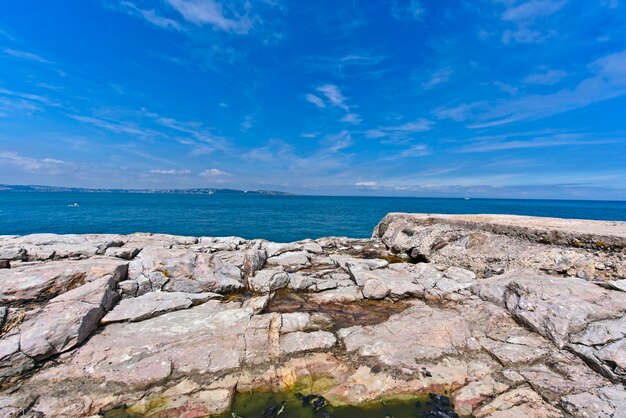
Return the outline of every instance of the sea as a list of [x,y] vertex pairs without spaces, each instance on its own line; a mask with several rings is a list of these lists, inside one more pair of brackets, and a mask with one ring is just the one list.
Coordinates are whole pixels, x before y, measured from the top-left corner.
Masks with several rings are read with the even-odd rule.
[[[197,236],[238,236],[249,239],[260,238],[278,242],[285,242],[328,236],[345,236],[355,238],[369,238],[375,225],[389,212],[464,214],[510,214],[585,219],[626,221],[626,202],[610,201],[432,198],[370,197],[277,196],[267,195],[207,195],[173,194],[23,192],[0,192],[0,235],[22,235],[36,233],[80,234],[93,233],[110,233],[127,234],[137,232],[147,232]],[[71,206],[76,201],[79,205]]]

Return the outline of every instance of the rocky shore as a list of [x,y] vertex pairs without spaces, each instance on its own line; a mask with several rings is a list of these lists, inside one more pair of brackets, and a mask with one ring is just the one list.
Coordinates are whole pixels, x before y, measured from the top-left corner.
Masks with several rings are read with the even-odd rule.
[[211,416],[229,411],[235,393],[305,390],[321,394],[333,405],[357,405],[379,400],[435,393],[448,394],[458,415],[479,417],[626,417],[626,223],[488,215],[456,215],[388,214],[375,229],[371,239],[325,238],[285,244],[237,238],[199,238],[156,234],[0,236],[0,417],[98,417],[121,407],[136,415],[157,418]]

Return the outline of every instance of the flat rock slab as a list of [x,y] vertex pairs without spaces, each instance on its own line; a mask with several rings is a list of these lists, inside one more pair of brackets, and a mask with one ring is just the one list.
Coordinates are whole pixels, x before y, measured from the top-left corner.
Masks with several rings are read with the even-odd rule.
[[564,347],[569,341],[569,336],[582,331],[590,324],[596,321],[620,318],[626,313],[626,293],[608,290],[581,279],[548,276],[530,271],[515,271],[502,276],[484,280],[474,288],[475,292],[485,299],[506,307],[512,315],[538,332],[554,341],[560,347]]
[[41,264],[34,264],[24,265],[3,271],[0,277],[0,303],[7,304],[34,301],[48,300],[57,295],[108,275],[113,276],[118,281],[125,277],[128,269],[128,263],[118,259],[108,258],[93,258],[79,261],[53,261]]
[[116,322],[133,322],[140,321],[160,315],[164,313],[188,308],[192,306],[200,304],[212,299],[219,299],[223,296],[215,293],[195,293],[173,292],[153,292],[134,298],[124,299],[100,321],[104,325]]
[[443,356],[454,354],[466,346],[471,335],[466,322],[457,312],[434,309],[422,302],[416,302],[414,306],[398,314],[392,316],[384,324],[368,326],[359,326],[343,329],[338,332],[338,336],[343,342],[348,352],[357,351],[360,356],[374,356],[379,358],[383,364],[410,368],[416,368],[420,360],[433,360]]

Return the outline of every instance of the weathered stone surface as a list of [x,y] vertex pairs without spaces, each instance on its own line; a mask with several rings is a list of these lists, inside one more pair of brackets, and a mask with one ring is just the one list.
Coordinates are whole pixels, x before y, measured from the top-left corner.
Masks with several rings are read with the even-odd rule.
[[93,258],[79,261],[57,261],[41,264],[33,264],[25,265],[4,271],[0,280],[0,303],[18,303],[39,300],[48,300],[67,291],[111,274],[117,282],[126,276],[127,268],[127,263],[120,260],[105,258]]
[[310,264],[309,258],[306,251],[295,251],[293,252],[286,252],[279,255],[274,256],[270,257],[266,260],[267,265],[272,266],[282,266],[286,268],[293,267],[301,267],[306,266]]
[[393,316],[385,324],[370,326],[359,326],[340,330],[337,335],[343,342],[348,352],[357,351],[362,356],[377,356],[383,364],[411,369],[416,368],[420,360],[433,360],[446,355],[452,355],[467,346],[470,333],[466,323],[460,315],[454,311],[438,310],[432,308],[422,302],[415,302],[415,306]]
[[[388,214],[374,230],[374,236],[379,238],[395,253],[403,257],[424,258],[432,262],[466,268],[482,276],[499,275],[503,270],[527,268],[589,279],[609,279],[624,278],[621,268],[626,258],[623,250],[626,246],[626,228],[623,222],[588,221],[503,215],[442,215],[420,214]],[[604,253],[593,253],[589,249],[600,249]],[[605,267],[596,270],[596,265]]]
[[253,277],[249,278],[248,282],[251,290],[262,293],[267,293],[287,286],[290,279],[289,274],[280,268],[281,269],[267,269],[257,272]]
[[529,388],[521,387],[497,396],[494,400],[474,411],[473,415],[477,418],[481,418],[485,417],[494,418],[559,418],[563,416],[559,411],[544,402],[538,394]]
[[121,247],[111,247],[107,248],[105,254],[108,256],[115,257],[126,260],[131,260],[137,256],[141,250],[141,248],[129,246],[125,246]]
[[336,343],[336,337],[332,333],[324,331],[308,332],[301,332],[297,331],[281,336],[280,341],[280,345],[284,354],[291,354],[306,351],[326,349],[333,347]]
[[[618,416],[624,409],[624,387],[610,382],[625,381],[626,293],[618,290],[625,260],[619,234],[607,229],[554,229],[552,221],[512,218],[468,219],[392,216],[377,227],[378,239],[327,238],[283,244],[237,238],[182,237],[160,234],[0,237],[0,259],[13,260],[12,268],[0,274],[0,297],[7,306],[0,310],[0,379],[5,389],[0,394],[0,415],[85,417],[126,406],[129,413],[155,418],[204,416],[227,412],[235,391],[264,390],[291,390],[301,384],[325,397],[334,405],[363,403],[398,396],[451,392],[457,413],[483,417]],[[222,300],[211,300],[216,292],[227,293]]]
[[486,400],[502,393],[510,388],[508,384],[495,380],[493,376],[490,375],[480,380],[472,382],[455,392],[452,397],[455,409],[460,415],[470,415],[475,408]]
[[626,409],[626,392],[622,386],[606,386],[591,392],[584,392],[567,396],[562,399],[561,404],[566,412],[572,416],[578,418],[607,417],[621,417]]
[[137,295],[141,295],[153,291],[188,292],[192,293],[213,292],[221,293],[236,290],[243,288],[242,272],[237,267],[227,263],[218,255],[212,255],[181,249],[167,249],[156,247],[143,248],[145,249],[129,264],[129,278],[136,281],[139,287]]
[[348,303],[364,299],[362,293],[357,287],[353,286],[354,287],[345,287],[334,289],[329,290],[312,295],[310,299],[312,302],[321,304],[330,303]]
[[119,297],[114,290],[117,284],[117,279],[113,277],[105,277],[86,284],[51,300],[42,311],[22,324],[20,328],[20,350],[30,357],[39,360],[75,347],[85,341],[97,327],[102,316],[115,305]]
[[[619,292],[607,290],[579,278],[563,278],[544,275],[526,271],[516,271],[499,278],[490,279],[479,285],[476,291],[483,299],[504,304],[514,317],[552,340],[561,348],[569,342],[569,335],[582,331],[592,322],[608,319],[619,318],[626,313],[626,294]],[[501,294],[502,299],[498,300]]]
[[212,299],[218,299],[223,296],[215,293],[195,293],[173,292],[151,292],[135,298],[128,299],[124,299],[111,311],[100,320],[101,324],[107,324],[115,322],[136,321],[141,321],[168,312],[188,308],[195,305],[200,304]]

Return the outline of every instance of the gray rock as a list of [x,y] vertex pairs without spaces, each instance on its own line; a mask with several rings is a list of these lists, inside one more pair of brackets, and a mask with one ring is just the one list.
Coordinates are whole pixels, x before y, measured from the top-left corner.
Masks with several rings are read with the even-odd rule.
[[626,295],[620,292],[610,291],[578,278],[565,278],[548,276],[528,271],[515,271],[505,275],[485,280],[478,286],[473,289],[481,298],[504,305],[515,318],[531,327],[539,333],[549,338],[562,348],[568,343],[570,335],[578,333],[585,329],[590,323],[607,319],[621,318],[626,312]]
[[126,260],[131,260],[135,258],[141,250],[141,248],[133,247],[129,247],[123,246],[125,247],[111,247],[107,248],[105,254],[108,256],[115,257]]
[[0,269],[10,269],[11,267],[10,260],[4,259],[0,259]]
[[40,264],[24,265],[3,272],[0,282],[0,303],[18,303],[39,300],[47,300],[72,289],[106,276],[112,275],[117,282],[126,277],[128,265],[124,261],[108,258],[93,258],[88,260],[72,261],[57,261]]
[[290,354],[307,351],[326,349],[333,347],[337,342],[336,337],[332,333],[324,331],[317,331],[313,332],[294,332],[283,335],[280,338],[280,345],[283,353]]
[[223,296],[215,293],[194,293],[172,292],[151,292],[136,298],[124,299],[112,310],[99,321],[104,325],[116,322],[131,322],[140,321],[160,315],[164,313],[188,308],[205,302],[212,299],[218,299]]
[[253,249],[246,251],[245,256],[243,263],[243,271],[246,277],[252,277],[257,271],[262,269],[265,264],[267,257],[265,251]]
[[296,251],[292,252],[286,252],[279,255],[273,256],[268,258],[266,262],[268,266],[296,267],[302,267],[310,265],[309,257],[305,251]]
[[609,417],[620,417],[626,409],[626,391],[620,386],[614,385],[600,388],[592,392],[584,392],[571,395],[564,397],[560,402],[563,408],[567,413],[576,418]]
[[312,302],[321,304],[332,303],[348,303],[358,301],[363,299],[362,293],[357,286],[352,287],[343,287],[322,292],[314,294],[309,298]]
[[249,286],[254,292],[267,293],[285,287],[289,284],[290,276],[286,272],[281,269],[265,269],[257,272],[253,277],[249,278]]
[[420,360],[430,360],[458,352],[466,347],[470,332],[467,324],[459,314],[453,311],[434,309],[422,302],[416,302],[414,306],[398,314],[392,316],[384,324],[369,326],[357,326],[339,330],[338,335],[339,339],[343,341],[348,352],[357,351],[360,356],[364,357],[373,356],[378,358],[383,364],[417,370]]
[[22,324],[20,328],[20,349],[23,353],[36,360],[41,360],[51,356],[68,350],[82,343],[93,333],[104,314],[114,306],[119,297],[114,290],[117,285],[117,278],[111,276],[93,281],[53,299],[36,315]]

